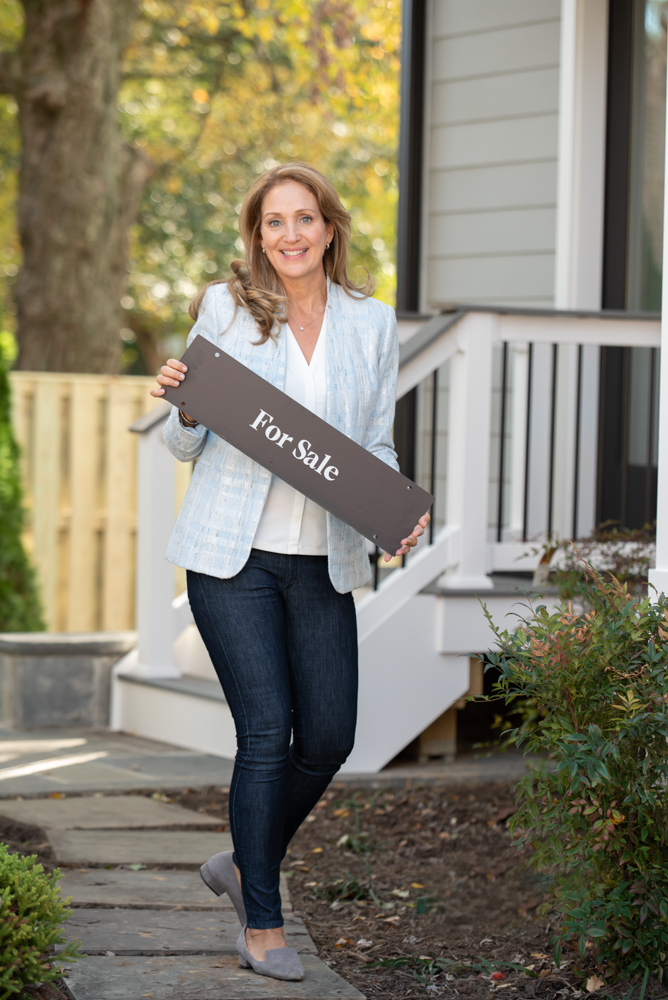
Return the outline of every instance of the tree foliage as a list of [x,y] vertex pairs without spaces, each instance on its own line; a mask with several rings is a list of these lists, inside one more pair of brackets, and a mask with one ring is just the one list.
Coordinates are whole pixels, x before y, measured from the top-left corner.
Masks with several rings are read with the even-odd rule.
[[44,627],[34,570],[28,559],[22,543],[22,532],[24,524],[23,495],[20,479],[18,461],[19,453],[10,422],[10,387],[7,373],[10,359],[5,337],[0,336],[0,632],[41,631]]
[[[365,266],[377,277],[379,297],[393,301],[399,78],[400,0],[236,0],[176,3],[168,0],[145,0],[139,6],[132,39],[126,53],[118,107],[124,139],[147,154],[154,165],[132,236],[129,288],[124,298],[126,359],[129,370],[152,370],[163,355],[179,351],[189,324],[185,306],[197,287],[212,277],[225,275],[229,260],[241,251],[235,220],[244,193],[258,174],[276,163],[299,158],[312,163],[332,179],[353,217],[352,264]],[[18,153],[11,99],[5,99],[0,118],[1,169],[8,181],[0,209],[11,206]],[[0,29],[8,46],[21,30],[20,7],[16,0],[0,0]],[[15,239],[8,225],[2,267],[11,283],[19,263]]]

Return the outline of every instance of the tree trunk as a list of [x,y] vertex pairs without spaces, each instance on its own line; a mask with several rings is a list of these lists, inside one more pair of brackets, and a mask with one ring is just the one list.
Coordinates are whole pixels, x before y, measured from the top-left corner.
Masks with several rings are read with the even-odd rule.
[[117,109],[121,57],[135,13],[137,0],[23,0],[26,22],[20,52],[6,54],[0,69],[0,88],[13,92],[18,102],[22,141],[18,220],[24,262],[16,286],[19,352],[17,365],[20,369],[101,373],[119,371],[122,345],[119,333],[122,324],[120,300],[126,283],[129,229],[136,218],[140,197],[150,172],[149,160],[139,151],[124,144],[120,136]]

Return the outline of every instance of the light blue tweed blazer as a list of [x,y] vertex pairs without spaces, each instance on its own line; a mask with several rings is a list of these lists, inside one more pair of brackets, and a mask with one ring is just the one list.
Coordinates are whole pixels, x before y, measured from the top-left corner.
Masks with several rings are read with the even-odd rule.
[[[182,426],[174,407],[164,429],[164,443],[179,461],[198,461],[168,546],[167,559],[182,567],[223,579],[238,574],[248,559],[270,485],[271,473],[201,425],[191,429]],[[328,282],[327,421],[392,467],[398,468],[391,432],[394,417],[398,356],[397,327],[393,309],[373,298],[350,298],[338,284]],[[284,336],[255,347],[259,334],[251,314],[240,308],[234,317],[234,304],[226,283],[208,288],[188,344],[198,333],[283,391],[286,373],[286,346]],[[346,593],[368,581],[370,570],[365,541],[352,527],[327,513],[328,571],[335,590]]]

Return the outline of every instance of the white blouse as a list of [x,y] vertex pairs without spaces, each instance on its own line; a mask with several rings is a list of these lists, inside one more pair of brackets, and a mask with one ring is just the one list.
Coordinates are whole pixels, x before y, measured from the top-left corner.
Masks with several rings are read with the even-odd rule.
[[[275,476],[272,476],[268,495],[252,546],[261,550],[287,554],[314,555],[327,555],[326,511],[318,505]],[[304,355],[287,323],[283,325],[281,335],[286,337],[287,359],[285,393],[321,418],[326,417],[326,398],[327,310],[325,310],[321,330],[310,363],[306,362]]]

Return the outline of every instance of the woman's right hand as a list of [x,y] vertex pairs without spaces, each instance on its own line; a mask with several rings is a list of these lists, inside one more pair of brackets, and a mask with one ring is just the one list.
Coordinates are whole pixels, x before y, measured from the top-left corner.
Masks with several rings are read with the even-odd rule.
[[[187,366],[180,361],[174,359],[170,359],[161,368],[159,374],[155,377],[159,388],[150,390],[151,395],[158,398],[164,395],[165,390],[164,386],[178,387],[185,378],[185,374],[187,371]],[[195,420],[182,411],[185,420]]]

